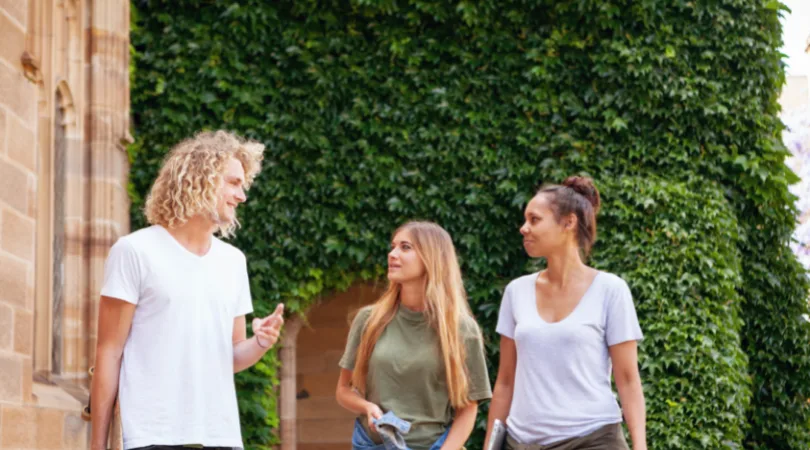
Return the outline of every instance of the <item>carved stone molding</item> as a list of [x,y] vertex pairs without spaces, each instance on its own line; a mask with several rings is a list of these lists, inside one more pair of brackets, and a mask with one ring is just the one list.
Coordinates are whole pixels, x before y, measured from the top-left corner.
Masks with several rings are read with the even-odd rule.
[[21,56],[21,62],[24,71],[24,75],[27,79],[33,83],[38,84],[42,82],[42,78],[41,67],[40,62],[30,53],[26,49]]

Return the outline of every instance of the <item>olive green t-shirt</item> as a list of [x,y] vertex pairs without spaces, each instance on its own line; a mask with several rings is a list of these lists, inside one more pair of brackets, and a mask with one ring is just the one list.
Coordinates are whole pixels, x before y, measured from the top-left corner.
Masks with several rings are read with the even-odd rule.
[[[409,447],[415,450],[428,449],[450,426],[453,416],[453,411],[449,400],[445,368],[440,354],[438,336],[422,313],[399,306],[395,316],[382,333],[370,357],[365,399],[377,405],[385,412],[391,411],[402,419],[411,423],[411,430],[404,438]],[[475,401],[481,401],[491,398],[491,388],[486,367],[482,338],[477,323],[470,317],[465,317],[461,324],[461,332],[465,343],[467,372],[469,376],[469,386],[468,399]],[[345,369],[354,370],[357,350],[371,310],[371,306],[360,309],[352,324],[345,351],[338,365]],[[362,416],[360,422],[375,442],[382,443],[379,434],[368,431],[366,418]]]

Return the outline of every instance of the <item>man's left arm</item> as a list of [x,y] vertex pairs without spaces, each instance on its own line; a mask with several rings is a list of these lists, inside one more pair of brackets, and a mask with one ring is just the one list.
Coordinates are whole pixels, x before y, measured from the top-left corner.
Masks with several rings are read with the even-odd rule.
[[264,318],[255,318],[252,324],[254,336],[247,340],[246,323],[245,315],[234,318],[232,341],[233,339],[233,361],[234,373],[240,372],[254,365],[278,340],[283,322],[283,307],[281,303],[272,314]]

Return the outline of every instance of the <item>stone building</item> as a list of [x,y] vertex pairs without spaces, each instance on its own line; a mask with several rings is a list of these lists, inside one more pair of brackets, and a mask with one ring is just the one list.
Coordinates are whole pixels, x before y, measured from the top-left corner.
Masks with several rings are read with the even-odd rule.
[[129,99],[129,0],[0,0],[0,449],[88,449],[89,428],[80,415],[88,394],[88,367],[92,364],[95,342],[97,307],[104,258],[113,240],[130,230],[126,189]]

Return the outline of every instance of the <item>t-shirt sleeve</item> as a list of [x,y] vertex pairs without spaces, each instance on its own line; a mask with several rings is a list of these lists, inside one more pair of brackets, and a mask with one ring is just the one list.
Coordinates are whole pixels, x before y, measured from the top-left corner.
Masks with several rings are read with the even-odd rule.
[[466,363],[467,372],[469,376],[469,390],[468,399],[475,401],[480,401],[492,398],[492,392],[486,362],[482,335],[481,334],[476,323],[473,323],[474,330],[465,336]]
[[607,345],[610,346],[633,340],[641,340],[643,336],[637,316],[631,292],[627,284],[622,279],[613,290],[608,300],[606,320],[606,337]]
[[252,299],[251,295],[247,265],[244,255],[240,254],[243,263],[239,276],[240,276],[239,291],[234,317],[244,316],[253,312]]
[[363,308],[358,312],[353,321],[349,332],[344,353],[339,362],[339,366],[344,369],[350,370],[354,370],[357,351],[362,337],[362,335],[371,312],[371,308]]
[[498,322],[496,328],[496,332],[508,338],[513,339],[516,325],[516,321],[513,313],[512,300],[512,289],[513,285],[511,282],[505,289],[499,311]]
[[139,261],[136,251],[126,239],[121,238],[113,245],[105,262],[103,284],[100,295],[122,300],[137,305],[140,297],[141,273]]

